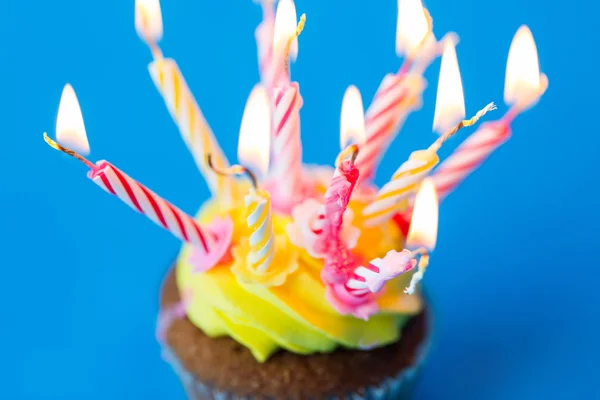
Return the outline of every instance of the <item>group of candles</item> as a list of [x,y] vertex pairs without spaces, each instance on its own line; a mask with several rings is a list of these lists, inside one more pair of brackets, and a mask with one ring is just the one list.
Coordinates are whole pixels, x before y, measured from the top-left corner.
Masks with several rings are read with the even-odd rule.
[[[324,255],[323,282],[339,301],[350,303],[379,291],[386,281],[419,266],[406,292],[412,294],[423,273],[436,240],[438,199],[444,198],[510,136],[510,124],[519,113],[535,104],[547,87],[547,79],[539,70],[536,47],[529,29],[523,25],[514,37],[508,57],[505,87],[505,102],[512,106],[501,120],[483,125],[434,171],[439,161],[437,153],[442,144],[464,126],[473,125],[485,113],[495,108],[492,102],[469,120],[460,121],[465,117],[462,85],[455,50],[455,34],[448,35],[438,42],[432,32],[431,18],[419,0],[398,0],[397,53],[405,59],[398,73],[385,76],[365,114],[359,90],[354,86],[348,87],[342,103],[341,130],[341,152],[337,158],[335,172],[322,200],[324,204],[316,234]],[[164,100],[213,195],[224,210],[244,204],[250,234],[248,264],[256,276],[264,275],[271,267],[276,249],[271,216],[273,210],[286,215],[308,198],[314,198],[314,182],[308,182],[303,169],[300,133],[300,109],[303,102],[298,83],[290,80],[289,63],[298,53],[298,36],[304,27],[305,15],[297,22],[294,0],[280,0],[275,11],[273,0],[262,0],[263,19],[256,32],[261,83],[255,87],[249,97],[241,126],[238,158],[245,166],[230,166],[174,60],[163,56],[157,44],[163,33],[159,0],[136,0],[135,22],[138,33],[150,48],[154,59],[149,66],[150,74]],[[362,211],[365,226],[378,226],[400,214],[411,223],[406,246],[414,250],[391,251],[382,259],[371,260],[367,265],[358,265],[350,250],[340,238],[344,214],[354,189],[371,182],[379,160],[409,114],[420,107],[424,86],[423,71],[441,51],[442,59],[433,128],[442,135],[428,148],[413,152]],[[63,91],[57,119],[56,134],[58,143],[44,135],[49,145],[77,158],[90,168],[89,176],[97,185],[194,247],[200,256],[198,270],[206,270],[217,264],[230,248],[233,228],[232,219],[218,219],[204,226],[106,161],[92,163],[62,144],[70,146],[84,154],[89,151],[83,120],[75,92],[69,84]],[[241,201],[239,181],[228,175],[247,173],[254,184]]]

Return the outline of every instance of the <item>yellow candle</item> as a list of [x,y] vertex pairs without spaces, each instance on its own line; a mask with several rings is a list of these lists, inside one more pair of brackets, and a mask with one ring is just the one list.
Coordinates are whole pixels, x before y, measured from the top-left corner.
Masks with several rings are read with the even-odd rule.
[[160,50],[156,44],[162,36],[162,19],[158,0],[136,0],[136,28],[138,33],[151,49],[154,59],[149,65],[150,74],[175,122],[199,169],[206,180],[213,195],[219,198],[219,203],[225,207],[231,206],[233,199],[235,181],[216,174],[209,173],[205,162],[207,152],[212,155],[213,162],[216,167],[225,168],[229,163],[217,141],[189,88],[175,60],[168,58],[163,58]]

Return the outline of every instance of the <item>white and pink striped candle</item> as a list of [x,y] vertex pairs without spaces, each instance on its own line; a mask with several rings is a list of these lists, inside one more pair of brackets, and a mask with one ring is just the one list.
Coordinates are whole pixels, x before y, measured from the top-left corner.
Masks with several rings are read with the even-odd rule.
[[386,150],[396,135],[408,115],[421,107],[421,95],[425,87],[425,80],[418,74],[400,72],[396,74],[387,74],[381,83],[371,104],[365,113],[365,120],[366,138],[356,161],[357,166],[361,172],[361,179],[365,181],[373,179],[378,165]]
[[362,266],[356,267],[345,283],[347,290],[355,295],[360,295],[370,292],[374,293],[380,291],[386,282],[412,270],[417,266],[416,257],[421,256],[418,265],[418,270],[412,274],[410,284],[405,290],[405,294],[413,294],[417,285],[422,279],[429,262],[429,254],[435,247],[437,239],[438,221],[438,199],[433,182],[429,179],[425,179],[419,190],[415,203],[415,211],[407,237],[406,242],[407,249],[398,252],[394,250],[389,251],[383,259],[377,258]]
[[273,151],[267,186],[272,194],[273,207],[280,212],[289,213],[292,207],[300,200],[298,193],[302,191],[302,145],[300,137],[300,110],[302,103],[298,82],[290,82],[289,73],[289,58],[294,56],[297,51],[297,37],[303,28],[304,15],[296,28],[296,10],[292,0],[281,0],[278,4],[276,13],[273,43],[274,58],[273,63],[282,67],[285,73],[278,80],[272,90],[271,100],[273,105],[272,146]]
[[469,175],[474,171],[498,148],[510,138],[511,132],[510,125],[516,116],[536,103],[547,88],[548,84],[547,76],[540,73],[536,46],[531,31],[525,26],[521,26],[517,32],[510,47],[506,71],[505,91],[504,95],[506,103],[513,106],[501,120],[484,124],[474,133],[467,138],[433,173],[431,177],[437,189],[440,201],[446,197]]
[[[196,248],[200,257],[200,269],[205,270],[215,265],[223,256],[230,246],[233,224],[231,220],[223,221],[215,221],[219,226],[218,230],[219,235],[201,226],[189,215],[162,198],[108,162],[103,160],[93,164],[75,151],[58,144],[44,134],[45,141],[53,148],[75,157],[91,169],[88,176],[93,182],[107,192],[117,197],[132,208],[142,214],[180,239],[187,242]],[[83,120],[76,95],[71,85],[66,85],[62,94],[57,117],[56,130],[57,139],[64,143],[71,143],[86,154],[89,150]]]
[[424,70],[434,57],[437,52],[437,44],[431,32],[431,20],[427,12],[422,5],[421,0],[398,0],[398,6],[396,40],[396,51],[399,56],[404,56],[405,60],[399,71],[395,74],[387,74],[383,79],[366,113],[365,120],[366,138],[356,162],[357,166],[361,172],[361,181],[373,180],[378,165],[385,152],[397,134],[409,114],[419,109],[422,103],[422,93],[426,87],[426,83],[422,75]]

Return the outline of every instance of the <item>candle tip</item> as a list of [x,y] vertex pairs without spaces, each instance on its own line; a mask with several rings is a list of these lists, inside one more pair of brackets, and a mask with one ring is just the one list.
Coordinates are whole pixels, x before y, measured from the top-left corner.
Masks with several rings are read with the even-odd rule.
[[464,93],[460,71],[455,47],[455,43],[451,40],[446,40],[443,46],[443,51],[440,68],[435,107],[433,123],[433,130],[441,134],[454,125],[465,118],[465,110]]
[[219,175],[226,176],[233,176],[237,175],[246,174],[251,181],[252,185],[255,189],[258,189],[258,181],[255,175],[248,169],[240,165],[234,165],[230,167],[226,168],[219,168],[213,164],[212,154],[207,153],[205,157],[207,165],[212,171]]
[[455,135],[458,131],[464,127],[468,127],[473,125],[477,123],[484,115],[490,111],[496,110],[497,108],[494,102],[491,102],[484,107],[480,110],[471,118],[467,120],[460,121],[457,125],[448,130],[441,136],[431,145],[429,149],[437,152],[442,145],[451,137]]
[[505,103],[515,106],[521,110],[528,108],[534,105],[544,92],[547,86],[547,79],[540,71],[537,49],[533,36],[530,30],[527,26],[523,25],[518,30],[514,37],[510,47],[507,61],[506,70],[504,96]]
[[302,14],[302,15],[297,25],[295,33],[288,40],[284,53],[285,69],[289,77],[289,59],[292,58],[294,62],[297,56],[298,50],[297,39],[300,34],[303,31],[306,19],[306,14]]

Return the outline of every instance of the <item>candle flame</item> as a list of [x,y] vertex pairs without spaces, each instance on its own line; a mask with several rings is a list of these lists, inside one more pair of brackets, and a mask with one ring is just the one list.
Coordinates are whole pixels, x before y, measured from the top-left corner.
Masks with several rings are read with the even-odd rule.
[[538,99],[547,84],[545,76],[540,75],[538,55],[535,42],[531,32],[527,26],[524,25],[519,28],[514,37],[509,52],[506,70],[504,97],[506,103],[509,104],[521,103],[524,107],[529,106]]
[[240,130],[238,146],[238,158],[240,163],[249,168],[254,168],[254,173],[260,177],[264,177],[268,171],[269,161],[271,130],[271,116],[269,99],[266,90],[260,85],[256,85],[250,94],[246,104],[242,119]]
[[437,239],[438,221],[438,196],[433,182],[430,178],[426,178],[422,183],[416,196],[411,223],[406,242],[406,247],[413,248],[424,247],[431,251],[435,248]]
[[455,44],[453,40],[448,40],[444,43],[444,47],[440,69],[433,125],[433,130],[441,134],[465,118],[465,114],[464,94],[460,72],[455,48]]
[[135,0],[135,27],[138,34],[144,41],[150,41],[157,42],[163,37],[163,29],[161,9],[159,0]]
[[89,154],[90,150],[83,118],[78,100],[74,90],[70,84],[66,84],[63,90],[61,97],[57,114],[56,125],[55,129],[57,141],[85,155]]
[[360,144],[364,142],[365,136],[365,130],[364,111],[362,99],[359,89],[355,85],[350,85],[347,89],[344,95],[342,105],[340,125],[340,142],[342,151],[348,144]]
[[277,7],[274,26],[273,43],[273,49],[277,52],[283,52],[290,38],[294,37],[290,47],[289,57],[295,62],[298,52],[298,41],[296,37],[297,19],[296,9],[293,0],[279,0]]
[[423,7],[421,0],[398,0],[397,28],[396,33],[396,51],[399,56],[404,55],[412,57],[422,42],[431,31],[431,24],[426,11]]

